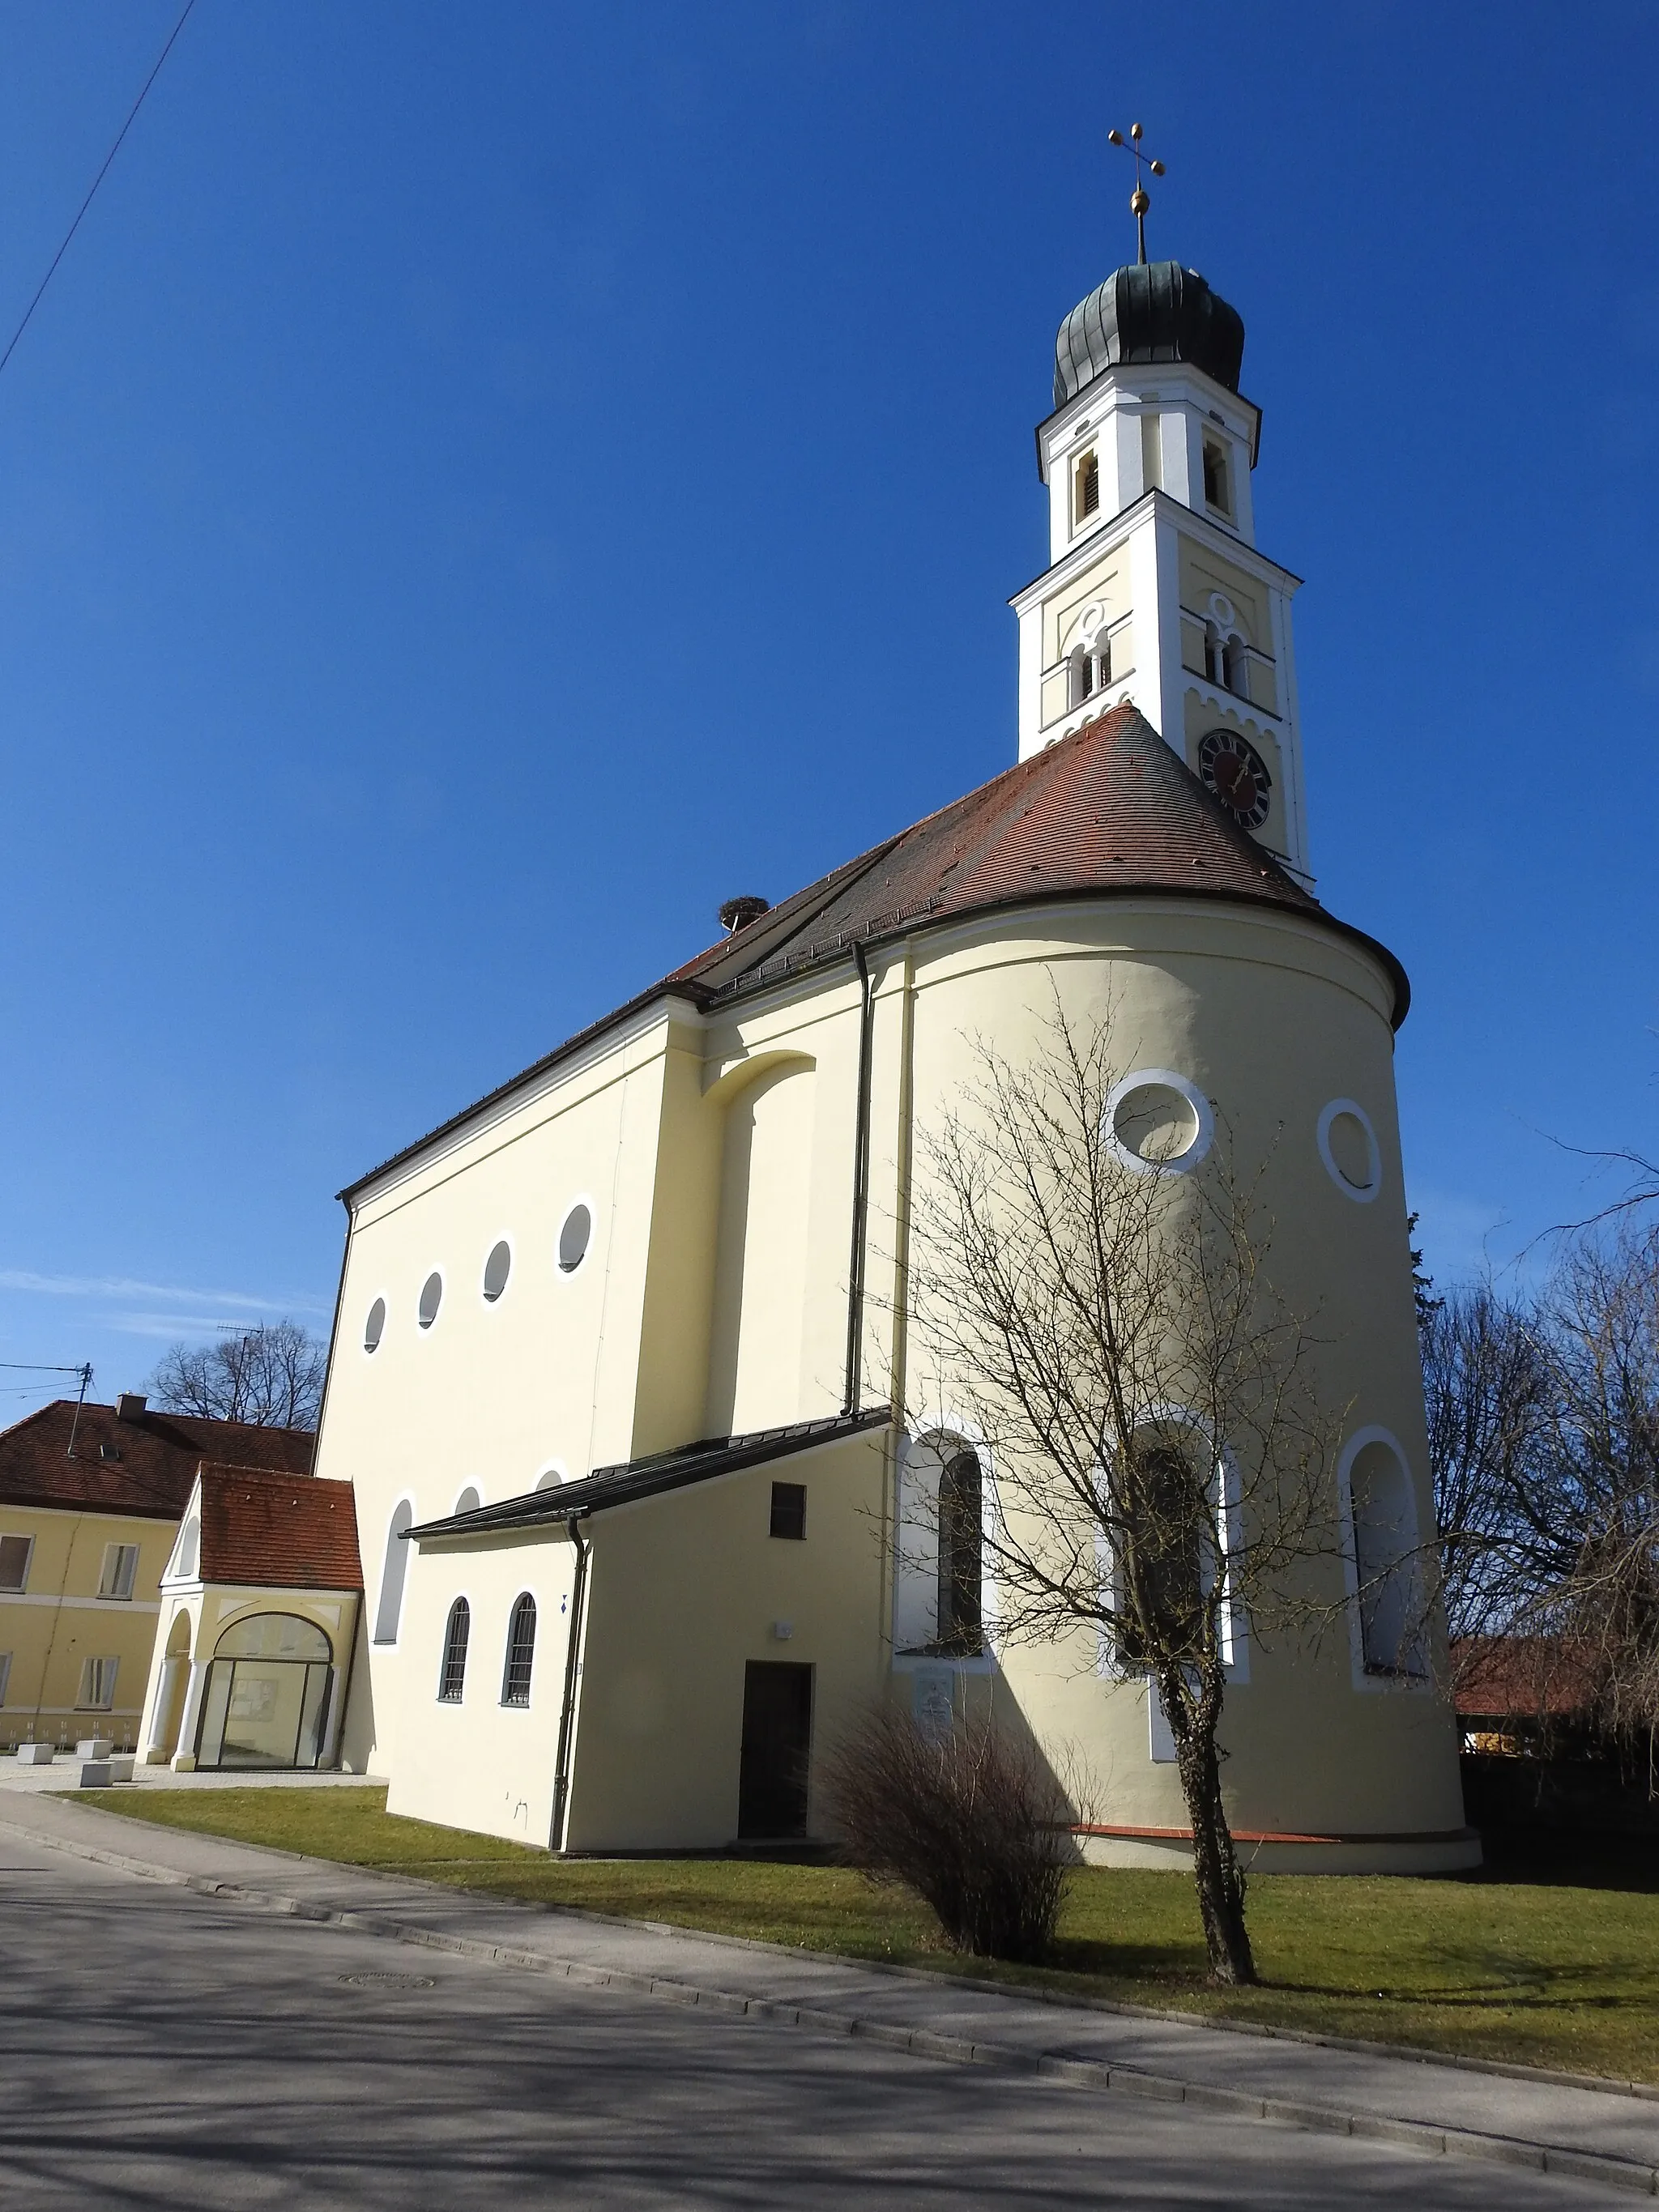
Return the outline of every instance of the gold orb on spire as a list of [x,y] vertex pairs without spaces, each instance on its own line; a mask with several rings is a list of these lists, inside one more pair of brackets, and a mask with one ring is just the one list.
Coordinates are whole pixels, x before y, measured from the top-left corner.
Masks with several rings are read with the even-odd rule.
[[1141,177],[1144,162],[1150,175],[1162,178],[1166,173],[1165,164],[1143,151],[1143,126],[1138,120],[1130,125],[1128,143],[1115,126],[1108,130],[1109,143],[1132,152],[1136,164],[1135,185],[1130,201],[1130,210],[1137,222],[1139,261],[1144,264],[1147,261],[1145,234],[1145,217],[1151,204]]

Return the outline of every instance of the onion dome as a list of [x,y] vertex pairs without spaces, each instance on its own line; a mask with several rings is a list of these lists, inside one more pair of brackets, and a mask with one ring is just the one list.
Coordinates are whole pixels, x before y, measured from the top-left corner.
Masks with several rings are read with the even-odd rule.
[[1106,368],[1122,364],[1182,362],[1195,366],[1231,392],[1238,391],[1245,330],[1239,313],[1212,292],[1203,276],[1171,260],[1122,266],[1071,312],[1058,331],[1054,404],[1060,408]]

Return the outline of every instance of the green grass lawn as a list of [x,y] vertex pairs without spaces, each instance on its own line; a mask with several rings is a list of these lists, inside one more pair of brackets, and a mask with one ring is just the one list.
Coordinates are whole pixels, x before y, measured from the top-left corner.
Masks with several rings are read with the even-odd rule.
[[1088,1869],[1073,1876],[1054,1966],[1039,1971],[965,1960],[945,1948],[929,1911],[903,1891],[872,1887],[854,1872],[828,1866],[732,1859],[559,1861],[516,1844],[386,1814],[381,1790],[235,1790],[76,1792],[77,1798],[132,1818],[428,1879],[542,1905],[580,1908],[1074,1993],[1633,2080],[1659,2081],[1659,1856],[1651,1844],[1589,1852],[1516,1844],[1476,1877],[1442,1879],[1260,1875],[1250,1882],[1248,1915],[1263,1985],[1226,1993],[1208,1986],[1192,1883],[1184,1875]]

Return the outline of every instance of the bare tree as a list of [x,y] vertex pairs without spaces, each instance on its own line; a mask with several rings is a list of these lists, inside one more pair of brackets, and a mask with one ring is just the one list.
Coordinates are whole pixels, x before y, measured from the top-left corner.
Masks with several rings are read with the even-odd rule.
[[921,1140],[925,1159],[913,1223],[908,1310],[916,1368],[977,1427],[994,1466],[996,1510],[984,1519],[985,1565],[997,1582],[1000,1635],[1011,1641],[1104,1643],[1121,1672],[1147,1675],[1166,1714],[1190,1823],[1196,1886],[1212,1973],[1224,1983],[1254,1980],[1243,1883],[1224,1806],[1218,1731],[1234,1638],[1308,1615],[1310,1561],[1335,1555],[1334,1420],[1314,1392],[1311,1322],[1278,1294],[1268,1273],[1273,1226],[1261,1202],[1261,1170],[1237,1178],[1224,1128],[1193,1172],[1170,1172],[1188,1141],[1181,1100],[1109,1127],[1115,1078],[1104,1023],[1084,1030],[1068,1022],[1057,1002],[1042,1049],[1018,1066],[979,1042],[974,1078],[956,1109]]
[[1528,1305],[1502,1304],[1487,1288],[1453,1293],[1422,1331],[1432,1461],[1454,1668],[1461,1650],[1479,1666],[1493,1636],[1530,1649],[1525,1679],[1542,1711],[1570,1684],[1573,1702],[1620,1747],[1644,1746],[1652,1788],[1659,1723],[1659,1230],[1639,1231],[1626,1220],[1611,1233],[1583,1232],[1564,1252],[1552,1279]]
[[146,1385],[149,1395],[162,1410],[261,1426],[315,1429],[326,1369],[326,1346],[295,1322],[286,1319],[194,1347],[175,1343],[163,1358]]
[[1540,1443],[1548,1423],[1553,1389],[1544,1334],[1533,1314],[1483,1284],[1454,1289],[1431,1305],[1419,1305],[1419,1334],[1440,1559],[1440,1580],[1454,1667],[1480,1654],[1480,1639],[1510,1631],[1565,1569],[1555,1507],[1535,1479]]

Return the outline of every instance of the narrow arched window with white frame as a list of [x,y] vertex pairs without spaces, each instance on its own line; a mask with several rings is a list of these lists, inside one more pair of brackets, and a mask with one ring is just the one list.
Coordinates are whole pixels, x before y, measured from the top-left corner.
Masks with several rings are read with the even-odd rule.
[[377,1646],[394,1645],[398,1643],[409,1552],[407,1533],[414,1522],[413,1502],[405,1498],[396,1505],[388,1525],[373,1640]]
[[985,1658],[990,1589],[986,1570],[985,1525],[991,1502],[985,1456],[962,1436],[940,1431],[907,1439],[902,1460],[894,1594],[895,1650],[903,1656],[975,1661]]
[[1239,1545],[1239,1486],[1234,1462],[1197,1417],[1179,1407],[1147,1416],[1107,1470],[1099,1472],[1100,1525],[1096,1550],[1102,1578],[1102,1604],[1111,1626],[1101,1636],[1099,1671],[1127,1674],[1149,1673],[1159,1664],[1199,1657],[1206,1639],[1207,1609],[1219,1594],[1215,1632],[1223,1662],[1235,1680],[1243,1675],[1243,1641],[1229,1588],[1229,1559]]
[[447,1620],[437,1695],[439,1703],[459,1704],[463,1700],[471,1617],[470,1603],[465,1596],[458,1596],[453,1602]]
[[1339,1481],[1345,1527],[1345,1553],[1353,1614],[1356,1672],[1373,1682],[1423,1680],[1429,1674],[1425,1594],[1414,1484],[1398,1441],[1386,1430],[1370,1426],[1351,1437],[1339,1461]]

